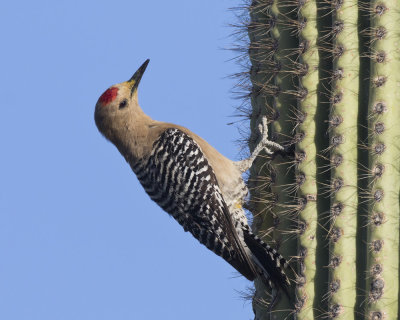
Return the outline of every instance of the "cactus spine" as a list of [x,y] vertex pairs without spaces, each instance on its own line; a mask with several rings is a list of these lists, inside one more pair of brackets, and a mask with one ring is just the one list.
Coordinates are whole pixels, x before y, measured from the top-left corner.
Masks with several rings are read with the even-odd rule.
[[[254,216],[253,226],[262,237],[288,258],[297,270],[289,298],[270,291],[257,282],[253,303],[256,319],[313,319],[317,318],[342,319],[397,319],[399,312],[399,279],[400,99],[400,2],[395,0],[254,0],[245,6],[249,19],[244,23],[249,39],[247,54],[251,67],[247,73],[250,86],[249,95],[251,103],[250,126],[254,129],[261,115],[268,115],[272,137],[286,148],[288,154],[278,154],[269,159],[259,157],[251,170],[249,182],[251,193],[250,209]],[[250,148],[254,146],[250,138]]]

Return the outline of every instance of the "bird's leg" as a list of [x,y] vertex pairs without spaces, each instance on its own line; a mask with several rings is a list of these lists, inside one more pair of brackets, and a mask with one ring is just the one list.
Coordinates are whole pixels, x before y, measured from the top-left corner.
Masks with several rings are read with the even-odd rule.
[[268,139],[268,125],[267,118],[263,116],[261,123],[259,123],[258,127],[261,138],[260,142],[259,142],[249,158],[241,161],[236,162],[237,165],[240,171],[243,172],[247,171],[250,168],[254,161],[262,150],[265,150],[268,155],[272,155],[275,153],[270,149],[274,149],[278,151],[282,151],[285,149],[281,145]]

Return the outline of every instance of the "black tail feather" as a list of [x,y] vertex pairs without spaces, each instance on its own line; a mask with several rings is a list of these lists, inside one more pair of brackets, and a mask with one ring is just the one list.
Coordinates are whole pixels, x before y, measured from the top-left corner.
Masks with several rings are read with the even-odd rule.
[[265,285],[282,289],[289,298],[288,289],[291,283],[288,277],[285,272],[285,269],[289,266],[287,261],[274,249],[265,243],[258,237],[249,231],[244,231],[244,240],[246,244],[255,257],[261,265],[260,267],[266,271],[268,275],[260,275]]

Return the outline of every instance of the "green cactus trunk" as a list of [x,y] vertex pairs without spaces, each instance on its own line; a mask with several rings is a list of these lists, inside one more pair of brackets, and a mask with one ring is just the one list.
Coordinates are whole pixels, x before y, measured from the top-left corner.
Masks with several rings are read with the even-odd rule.
[[[251,169],[249,184],[251,192],[250,208],[254,216],[253,228],[267,242],[288,258],[296,273],[288,296],[271,291],[260,283],[256,283],[253,305],[256,319],[398,319],[399,308],[400,130],[400,0],[253,0],[245,6],[249,18],[244,24],[250,40],[246,51],[250,64],[250,71],[246,73],[250,82],[251,122],[252,136],[257,137],[257,125],[261,116],[268,115],[271,138],[285,147],[286,153],[268,157],[259,157]],[[250,149],[254,148],[256,141],[250,138]]]

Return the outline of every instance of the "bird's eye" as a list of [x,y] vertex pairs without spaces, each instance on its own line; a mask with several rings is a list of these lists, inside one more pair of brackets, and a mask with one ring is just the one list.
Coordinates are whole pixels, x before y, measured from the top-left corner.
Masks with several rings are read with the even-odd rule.
[[123,109],[124,108],[127,106],[127,101],[125,98],[119,105],[119,109]]

